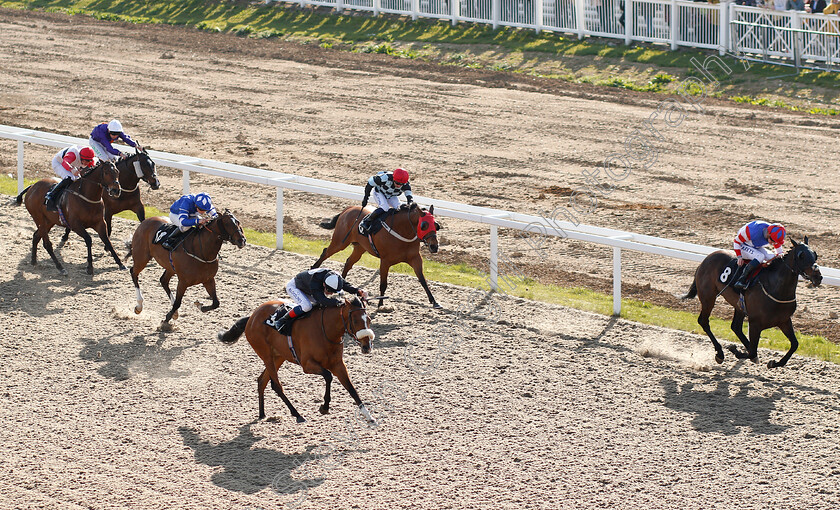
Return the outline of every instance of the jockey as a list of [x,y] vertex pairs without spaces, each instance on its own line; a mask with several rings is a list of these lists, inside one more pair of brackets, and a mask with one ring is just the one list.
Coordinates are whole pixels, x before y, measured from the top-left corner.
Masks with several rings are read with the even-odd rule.
[[739,230],[734,240],[734,249],[739,265],[743,265],[745,260],[749,261],[748,265],[744,268],[739,279],[733,284],[733,288],[742,292],[747,286],[747,279],[750,273],[760,265],[784,254],[783,246],[786,235],[786,229],[780,224],[771,224],[758,220],[747,223]]
[[54,172],[62,179],[60,183],[47,193],[45,197],[45,202],[48,211],[56,211],[58,199],[63,191],[72,182],[78,179],[81,175],[82,169],[89,168],[95,165],[95,159],[94,151],[88,147],[81,148],[75,145],[66,148],[55,154],[51,162]]
[[169,220],[180,228],[175,231],[162,241],[160,245],[169,250],[173,250],[193,227],[200,227],[207,223],[217,216],[216,210],[212,203],[210,196],[205,193],[200,193],[193,195],[185,195],[176,200],[170,208]]
[[293,308],[277,321],[276,329],[279,331],[286,324],[312,309],[315,303],[324,307],[339,306],[343,303],[337,299],[326,295],[336,293],[341,290],[367,299],[368,295],[366,291],[353,286],[335,272],[325,268],[318,268],[301,272],[289,281],[285,287],[288,294],[295,302],[297,306]]
[[142,151],[143,147],[132,139],[129,135],[124,132],[121,123],[115,119],[107,123],[102,123],[96,126],[90,134],[89,143],[100,160],[107,161],[117,160],[125,155],[117,149],[111,144],[116,142],[120,139],[126,144],[139,150]]
[[375,220],[391,209],[396,209],[400,207],[399,195],[405,193],[407,206],[412,204],[413,198],[409,181],[409,173],[400,167],[392,172],[381,172],[371,177],[366,185],[364,197],[362,203],[362,208],[366,207],[371,191],[378,207],[359,224],[359,232],[363,235],[368,235]]

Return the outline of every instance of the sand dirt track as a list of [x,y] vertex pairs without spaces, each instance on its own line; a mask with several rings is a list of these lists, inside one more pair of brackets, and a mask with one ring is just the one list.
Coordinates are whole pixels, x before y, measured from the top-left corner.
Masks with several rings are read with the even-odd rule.
[[[355,386],[382,422],[371,431],[352,422],[354,405],[344,389],[335,383],[331,416],[316,413],[324,382],[287,365],[279,371],[287,393],[309,422],[297,425],[277,397],[267,395],[267,420],[258,423],[255,378],[263,367],[245,341],[222,346],[213,335],[274,294],[308,259],[259,247],[224,247],[219,289],[222,309],[204,315],[186,304],[174,332],[162,333],[155,329],[167,308],[156,265],[141,274],[147,309],[135,317],[130,278],[97,250],[94,278],[84,275],[83,243],[76,241],[62,251],[70,276],[61,278],[51,263],[28,264],[30,221],[24,208],[1,204],[0,219],[5,233],[0,255],[7,264],[0,274],[0,307],[6,332],[0,336],[0,400],[1,508],[277,508],[300,501],[301,508],[393,508],[416,509],[556,508],[743,509],[786,508],[835,509],[840,505],[840,436],[836,365],[794,356],[787,369],[775,370],[730,359],[717,366],[711,358],[712,349],[700,337],[517,299],[497,297],[496,305],[482,301],[477,291],[432,284],[447,312],[428,312],[420,300],[397,299],[394,312],[374,315],[376,338],[372,354],[363,356],[356,345],[346,345],[345,356]],[[435,327],[456,332],[443,347],[459,342],[453,353],[443,355],[436,370],[431,365],[441,350],[424,334]],[[391,295],[410,296],[419,284],[409,277],[395,276]],[[119,220],[116,239],[128,238],[135,223]],[[417,375],[406,362],[406,348],[428,374]],[[184,302],[207,298],[194,287]],[[370,270],[356,270],[357,281],[372,277]],[[762,362],[779,354],[761,351]]]
[[[356,430],[356,441],[342,441],[354,406],[343,388],[334,384],[333,415],[316,414],[324,383],[289,366],[280,371],[288,394],[309,422],[297,426],[276,397],[267,396],[268,421],[256,422],[255,379],[262,367],[246,342],[221,346],[213,334],[277,293],[311,259],[254,247],[226,247],[219,282],[221,308],[204,316],[187,304],[174,333],[155,330],[167,307],[155,266],[141,275],[147,310],[135,317],[130,279],[103,256],[97,242],[94,278],[84,275],[82,243],[77,239],[62,251],[70,276],[62,279],[40,251],[38,267],[27,264],[32,224],[24,209],[0,203],[1,317],[0,456],[0,508],[277,508],[301,498],[303,508],[648,508],[655,509],[840,508],[840,440],[837,366],[795,356],[783,371],[735,361],[714,364],[709,343],[701,337],[499,296],[502,323],[485,303],[461,317],[450,310],[481,301],[474,291],[434,283],[431,288],[450,313],[429,312],[415,280],[395,275],[389,293],[398,296],[395,312],[374,317],[377,340],[369,357],[348,344],[345,357],[356,388],[383,420],[378,430]],[[581,167],[593,167],[656,107],[657,97],[619,94],[604,103],[606,92],[529,80],[514,85],[496,75],[290,45],[208,35],[170,27],[134,27],[61,16],[1,10],[0,23],[0,122],[82,136],[94,122],[117,116],[144,142],[159,149],[356,183],[375,170],[407,164],[422,195],[539,213],[561,205],[563,189],[579,186]],[[824,176],[835,134],[833,121],[716,104],[673,136],[659,166],[624,183],[586,222],[724,246],[734,225],[754,215],[780,219],[814,237],[821,261],[836,267],[838,180]],[[581,271],[591,282],[608,281],[608,254],[582,244],[557,242],[558,259],[527,266],[557,280]],[[207,179],[195,181],[253,225],[272,225],[273,193]],[[629,259],[630,281],[667,295],[686,289],[689,268],[638,257]],[[321,235],[314,220],[347,204],[288,193],[288,228],[303,235]],[[486,228],[448,221],[446,257],[475,261],[487,254]],[[432,374],[416,375],[405,363],[409,346],[423,364],[436,354],[424,333],[439,326],[463,332],[458,346]],[[837,291],[801,289],[815,320],[824,320],[837,303]],[[27,176],[45,175],[49,150],[27,147]],[[168,173],[162,191],[145,197],[161,207],[180,190],[179,173]],[[1,142],[0,166],[13,172],[14,144]],[[119,220],[115,239],[127,238],[134,224]],[[74,56],[96,63],[84,71],[71,65]],[[370,279],[370,271],[356,269],[353,281]],[[191,288],[185,302],[206,297]],[[762,363],[780,354],[761,351]],[[594,252],[595,265],[582,258]]]

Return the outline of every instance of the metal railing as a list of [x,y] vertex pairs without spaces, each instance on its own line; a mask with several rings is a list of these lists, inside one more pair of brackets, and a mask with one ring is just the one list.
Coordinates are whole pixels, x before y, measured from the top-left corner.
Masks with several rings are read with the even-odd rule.
[[[613,247],[613,313],[619,316],[621,308],[621,249],[630,250],[696,262],[701,261],[716,248],[629,232],[562,221],[553,216],[537,216],[416,196],[414,201],[423,206],[435,205],[435,215],[486,224],[490,227],[490,283],[498,291],[499,266],[498,228],[507,228],[531,234],[560,237]],[[266,170],[200,158],[150,150],[149,154],[158,165],[182,170],[182,185],[184,194],[189,193],[191,172],[276,187],[276,248],[283,249],[283,219],[284,215],[283,190],[288,189],[358,201],[363,197],[363,187]],[[87,139],[78,138],[10,126],[0,125],[0,138],[18,140],[17,162],[18,192],[24,190],[24,142],[55,147],[64,147],[75,144],[87,144]],[[840,287],[840,270],[822,267],[823,283]],[[131,148],[119,145],[124,151]]]

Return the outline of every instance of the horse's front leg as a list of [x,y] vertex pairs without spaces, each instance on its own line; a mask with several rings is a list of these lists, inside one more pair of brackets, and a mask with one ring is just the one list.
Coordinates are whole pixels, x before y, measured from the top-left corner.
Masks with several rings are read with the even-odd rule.
[[329,413],[329,407],[331,399],[331,384],[333,379],[333,375],[330,371],[326,369],[322,369],[322,375],[325,381],[324,403],[320,406],[319,411],[320,413],[325,415]]
[[120,270],[125,270],[126,266],[122,262],[120,258],[117,254],[110,240],[109,234],[110,230],[110,225],[103,222],[98,225],[96,230],[100,238],[104,244],[107,251],[112,255],[118,266]]
[[211,278],[210,280],[204,282],[203,284],[208,293],[209,296],[212,300],[212,304],[208,306],[202,306],[200,301],[195,301],[195,305],[203,312],[207,312],[215,309],[219,307],[220,303],[217,297],[215,279]]
[[423,273],[423,265],[422,258],[418,255],[410,261],[409,264],[413,269],[421,285],[425,291],[430,302],[434,308],[443,308],[436,301],[433,296]]
[[789,317],[787,321],[784,325],[780,326],[781,331],[786,335],[790,342],[790,350],[777,362],[770,360],[768,363],[768,368],[784,367],[792,355],[798,348],[798,339],[797,341],[792,323]]
[[86,245],[87,251],[87,267],[86,271],[88,275],[93,275],[92,248],[92,238],[83,227],[78,230],[74,230],[84,241]]
[[730,346],[729,349],[738,359],[748,359],[754,363],[758,363],[757,351],[760,335],[763,329],[752,323],[749,324],[749,342],[746,351],[742,351],[735,346]]
[[176,289],[176,294],[170,312],[166,316],[164,322],[168,324],[173,318],[173,317],[177,318],[177,312],[180,306],[187,287],[186,283],[179,278],[178,285]]
[[71,231],[70,228],[65,228],[65,230],[56,248],[56,249],[60,251],[64,246],[68,240]]
[[351,396],[358,407],[360,414],[365,418],[367,422],[373,426],[377,425],[376,420],[372,417],[362,401],[350,380],[343,360],[339,359],[329,369],[342,384]]
[[[166,268],[164,272],[161,276],[159,281],[167,296],[170,301],[170,303],[174,303],[174,296],[170,288],[169,284],[171,279],[174,274],[175,273],[170,270]],[[177,320],[178,316],[177,310],[172,318]]]

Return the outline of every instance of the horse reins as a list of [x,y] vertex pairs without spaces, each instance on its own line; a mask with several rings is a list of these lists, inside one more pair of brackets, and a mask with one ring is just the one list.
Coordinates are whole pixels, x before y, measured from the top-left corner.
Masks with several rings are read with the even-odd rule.
[[[324,319],[326,308],[322,308],[321,319],[322,333],[325,339],[330,343],[336,345],[344,344],[344,335],[345,333],[350,336],[355,338],[349,328],[352,326],[352,320],[351,316],[354,311],[349,311],[347,321],[345,321],[343,313],[344,304],[339,309],[344,328],[342,334],[341,341],[337,342],[332,342],[329,338],[326,332],[325,327]],[[364,308],[355,311],[365,312]],[[345,301],[345,305],[350,303],[349,301]],[[357,337],[356,341],[361,344]]]

